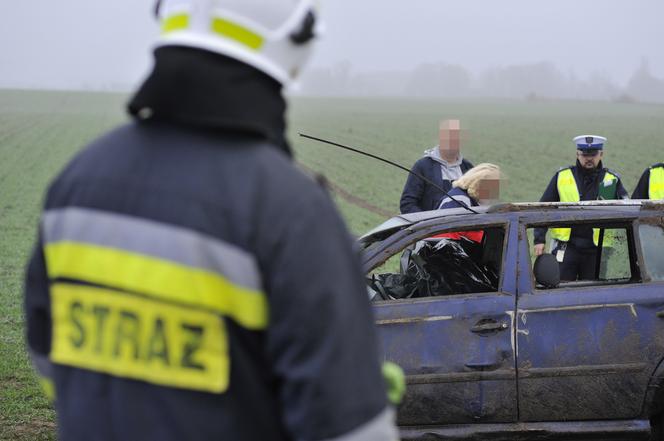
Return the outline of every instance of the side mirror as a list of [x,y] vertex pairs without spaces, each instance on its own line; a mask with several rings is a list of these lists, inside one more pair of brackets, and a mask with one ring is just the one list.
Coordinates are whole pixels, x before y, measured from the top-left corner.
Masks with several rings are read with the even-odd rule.
[[536,258],[533,269],[536,282],[541,285],[547,288],[556,288],[560,282],[560,271],[559,264],[554,255],[548,253],[544,253]]

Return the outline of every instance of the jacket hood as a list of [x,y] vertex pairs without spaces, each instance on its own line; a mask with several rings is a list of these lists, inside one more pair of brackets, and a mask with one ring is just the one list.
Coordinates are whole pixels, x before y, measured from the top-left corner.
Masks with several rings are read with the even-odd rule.
[[428,157],[441,164],[447,167],[452,167],[459,166],[463,163],[463,158],[461,154],[459,154],[457,161],[450,163],[443,159],[440,155],[440,150],[438,145],[424,151],[424,157]]
[[286,103],[281,93],[282,88],[280,83],[257,69],[229,57],[199,49],[173,46],[166,46],[155,49],[155,67],[128,104],[128,112],[140,121],[151,120],[180,124],[201,129],[241,132],[260,137],[274,144],[290,155],[290,149],[285,137],[286,124],[285,119]]

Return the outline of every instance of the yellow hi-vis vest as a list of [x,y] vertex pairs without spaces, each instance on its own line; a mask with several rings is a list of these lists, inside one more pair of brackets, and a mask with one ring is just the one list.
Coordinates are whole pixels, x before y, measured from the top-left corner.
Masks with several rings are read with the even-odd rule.
[[654,166],[650,169],[649,188],[648,193],[650,199],[664,199],[664,165],[657,165],[659,166]]
[[[580,197],[576,183],[571,168],[568,168],[558,172],[557,185],[559,196],[561,202],[580,202]],[[551,237],[556,240],[565,242],[569,241],[571,234],[571,228],[551,228]],[[606,171],[603,181],[603,184],[610,184],[614,181],[618,181],[618,178],[610,172]],[[599,239],[599,228],[593,228],[593,241],[595,245],[598,245]]]

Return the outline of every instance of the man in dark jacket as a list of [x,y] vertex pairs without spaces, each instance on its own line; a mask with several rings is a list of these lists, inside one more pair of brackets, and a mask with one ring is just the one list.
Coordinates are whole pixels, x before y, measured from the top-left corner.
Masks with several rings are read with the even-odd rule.
[[36,247],[29,262],[25,291],[27,341],[34,363],[45,384],[54,388],[60,440],[342,440],[397,439],[381,373],[373,320],[360,267],[348,233],[327,194],[294,167],[286,140],[282,86],[299,70],[316,34],[315,16],[309,1],[271,1],[271,8],[234,1],[163,1],[159,13],[163,35],[155,52],[155,68],[128,106],[134,120],[93,142],[71,161],[48,189]]
[[[439,134],[439,145],[425,151],[424,157],[418,160],[411,169],[413,173],[409,174],[400,199],[400,213],[410,213],[437,209],[446,192],[452,188],[452,182],[460,177],[473,166],[470,162],[463,158],[460,151],[461,131],[459,120],[446,120],[441,122]],[[423,176],[445,190],[444,192],[421,179],[417,175]]]
[[657,163],[646,169],[642,174],[632,195],[632,199],[664,199],[664,163]]
[[[582,135],[574,138],[577,149],[577,158],[576,165],[563,168],[554,175],[541,197],[540,202],[573,202],[603,199],[623,199],[628,197],[619,175],[602,165],[603,148],[607,138],[594,135]],[[551,250],[560,263],[560,279],[568,281],[590,279],[594,278],[596,270],[596,257],[599,230],[584,226],[571,228],[552,228],[551,233],[553,241]],[[544,253],[547,228],[536,228],[534,235],[534,254],[539,255]]]

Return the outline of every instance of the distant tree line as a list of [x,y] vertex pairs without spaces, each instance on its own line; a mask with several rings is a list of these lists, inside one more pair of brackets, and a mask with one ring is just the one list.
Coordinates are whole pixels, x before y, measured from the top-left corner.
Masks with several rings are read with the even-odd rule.
[[366,73],[354,73],[350,62],[343,62],[329,68],[314,69],[304,77],[300,90],[300,94],[322,96],[396,96],[446,98],[481,97],[514,98],[534,100],[543,99],[572,99],[609,100],[623,102],[664,102],[664,80],[651,74],[648,62],[644,59],[624,87],[616,85],[605,74],[593,73],[587,78],[579,78],[573,73],[565,74],[550,62],[508,66],[488,69],[477,75],[473,75],[463,66],[445,63],[424,63],[409,71],[386,71]]

